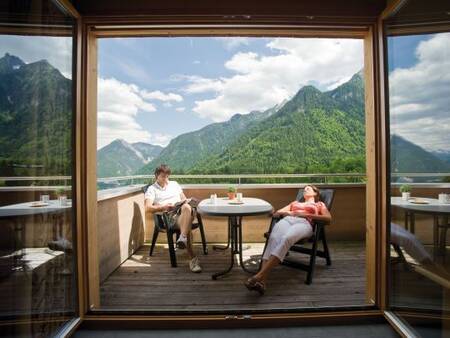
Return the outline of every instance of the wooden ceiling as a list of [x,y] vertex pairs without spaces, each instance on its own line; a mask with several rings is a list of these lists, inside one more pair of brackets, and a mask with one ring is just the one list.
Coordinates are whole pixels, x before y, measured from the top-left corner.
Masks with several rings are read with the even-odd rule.
[[224,16],[231,18],[238,16],[249,19],[260,16],[273,17],[285,16],[296,17],[306,16],[311,20],[322,17],[333,18],[376,18],[382,12],[386,5],[386,0],[308,0],[230,0],[130,0],[126,1],[120,0],[71,0],[82,16],[97,16],[101,17],[114,16],[163,16],[167,15],[194,16]]

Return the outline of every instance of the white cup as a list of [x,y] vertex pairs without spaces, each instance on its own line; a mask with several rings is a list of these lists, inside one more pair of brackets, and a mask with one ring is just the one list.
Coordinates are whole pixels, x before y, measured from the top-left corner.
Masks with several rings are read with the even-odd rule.
[[444,203],[442,204],[450,203],[449,199],[449,195],[444,193],[442,193],[438,195],[439,204],[440,203]]
[[217,200],[217,194],[211,194],[210,197],[210,203],[214,205],[216,204]]
[[48,203],[49,201],[49,195],[45,194],[40,196],[40,200],[44,203]]
[[59,202],[60,206],[66,206],[67,204],[67,196],[60,196],[59,198]]
[[243,194],[242,193],[238,193],[236,194],[237,200],[238,202],[242,202],[243,200]]

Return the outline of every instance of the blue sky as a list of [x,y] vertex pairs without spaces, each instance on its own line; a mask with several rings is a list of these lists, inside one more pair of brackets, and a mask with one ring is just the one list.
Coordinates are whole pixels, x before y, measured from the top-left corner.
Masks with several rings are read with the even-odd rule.
[[[225,45],[223,41],[210,38],[117,38],[99,40],[99,73],[101,78],[114,78],[125,83],[133,83],[146,90],[153,91],[171,92],[183,95],[181,88],[184,82],[175,80],[177,75],[194,75],[206,78],[216,78],[233,75],[231,71],[224,67],[225,62],[233,56],[237,48]],[[177,103],[171,103],[169,107],[162,102],[157,105],[157,114],[138,114],[135,119],[139,124],[152,133],[162,133],[172,135],[177,135],[200,128],[213,122],[213,119],[199,117],[196,113],[187,115],[186,111],[193,109],[195,100],[207,99],[209,96],[206,92],[183,96],[183,102]],[[264,50],[268,39],[252,39],[248,45],[239,45],[239,52],[253,51],[261,54]],[[182,112],[175,109],[184,108]],[[167,121],[175,122],[168,125]]]
[[414,66],[418,61],[417,56],[415,52],[419,43],[430,39],[430,35],[416,35],[414,36],[404,36],[388,37],[388,56],[389,72],[391,72],[396,68],[409,68]]
[[391,133],[399,135],[428,150],[450,152],[450,33],[433,34],[412,36],[402,36],[392,37],[388,39],[389,78],[390,122]]

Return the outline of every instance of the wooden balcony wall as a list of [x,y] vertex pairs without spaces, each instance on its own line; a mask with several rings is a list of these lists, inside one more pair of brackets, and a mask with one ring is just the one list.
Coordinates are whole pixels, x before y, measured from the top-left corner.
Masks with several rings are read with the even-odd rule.
[[[365,236],[365,186],[359,186],[357,187],[340,187],[336,189],[332,213],[334,220],[327,233],[330,240],[364,240]],[[255,188],[253,189],[240,189],[244,196],[249,196],[259,198],[266,200],[273,205],[275,209],[279,209],[294,200],[299,188]],[[267,231],[270,221],[270,216],[260,216],[256,217],[243,217],[243,237],[245,242],[264,242],[263,234]],[[206,233],[207,241],[212,243],[221,242],[226,242],[227,238],[227,219],[220,217],[208,217],[204,216],[203,221]],[[186,195],[195,197],[201,199],[208,198],[213,193],[217,193],[218,197],[226,197],[226,189],[194,189],[190,188],[184,190]],[[153,233],[153,218],[151,214],[146,214],[146,220],[145,239],[150,241]],[[166,243],[166,237],[161,233],[158,239],[158,243]],[[200,235],[198,231],[194,231],[194,241],[200,242]]]
[[142,191],[103,200],[98,202],[97,216],[98,226],[97,230],[98,242],[98,257],[100,282],[102,282],[119,266],[144,244],[144,200]]

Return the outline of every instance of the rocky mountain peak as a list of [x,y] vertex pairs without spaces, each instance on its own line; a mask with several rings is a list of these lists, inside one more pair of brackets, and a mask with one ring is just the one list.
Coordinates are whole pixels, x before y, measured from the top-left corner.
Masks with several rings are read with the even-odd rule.
[[1,58],[0,59],[0,73],[4,73],[13,71],[21,68],[21,67],[26,64],[18,57],[7,53]]

